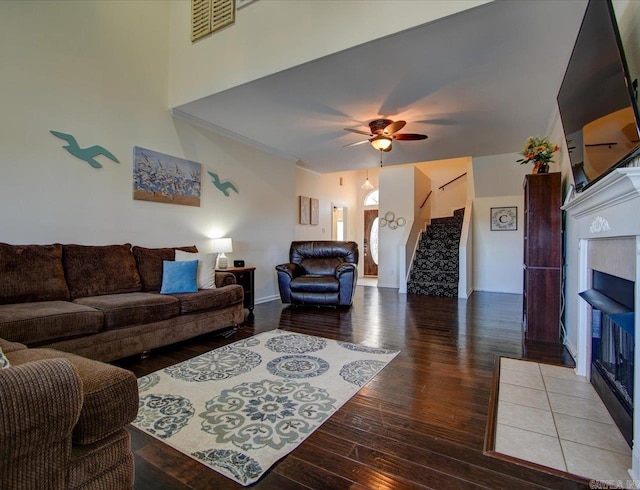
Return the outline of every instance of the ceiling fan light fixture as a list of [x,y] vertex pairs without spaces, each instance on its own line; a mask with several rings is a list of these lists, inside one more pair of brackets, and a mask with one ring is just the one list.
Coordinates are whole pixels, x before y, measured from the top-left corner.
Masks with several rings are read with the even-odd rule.
[[378,135],[370,140],[372,146],[377,150],[385,151],[391,146],[392,142],[392,138],[384,135]]

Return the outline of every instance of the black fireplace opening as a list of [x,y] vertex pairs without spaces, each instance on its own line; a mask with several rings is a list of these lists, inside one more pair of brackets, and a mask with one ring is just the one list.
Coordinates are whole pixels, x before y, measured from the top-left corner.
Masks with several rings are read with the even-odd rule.
[[633,398],[634,376],[635,322],[634,315],[634,296],[635,282],[594,270],[592,280],[593,288],[580,294],[592,307],[592,348],[591,381],[626,440],[631,447],[633,432]]

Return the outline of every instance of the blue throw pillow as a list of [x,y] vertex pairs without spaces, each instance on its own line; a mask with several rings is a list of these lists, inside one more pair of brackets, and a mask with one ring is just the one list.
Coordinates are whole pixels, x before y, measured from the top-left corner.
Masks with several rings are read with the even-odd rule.
[[165,260],[163,263],[163,279],[160,294],[182,293],[197,292],[197,276],[198,260],[188,261],[169,261]]

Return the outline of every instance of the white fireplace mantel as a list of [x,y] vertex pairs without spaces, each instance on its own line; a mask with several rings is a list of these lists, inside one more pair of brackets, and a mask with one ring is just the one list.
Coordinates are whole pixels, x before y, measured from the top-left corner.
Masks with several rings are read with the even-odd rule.
[[574,218],[582,218],[583,216],[611,209],[640,197],[640,168],[636,167],[617,169],[605,176],[592,187],[581,193],[576,195],[570,202],[561,208]]
[[[621,261],[630,277],[635,280],[635,310],[639,311],[640,297],[640,168],[634,167],[616,169],[589,188],[576,196],[562,208],[567,214],[565,222],[565,315],[564,320],[565,344],[576,360],[576,374],[590,378],[591,356],[591,326],[590,307],[577,294],[591,287],[591,269],[589,261],[589,248],[598,245],[599,249],[612,247],[611,259],[619,269]],[[640,480],[640,444],[635,443],[640,440],[640,350],[637,343],[640,338],[640,315],[636,315],[635,325],[636,337],[634,385],[634,424],[631,477]],[[612,244],[624,239],[632,245],[625,254],[620,254]],[[640,165],[640,158],[633,163]],[[609,239],[604,245],[602,239]]]

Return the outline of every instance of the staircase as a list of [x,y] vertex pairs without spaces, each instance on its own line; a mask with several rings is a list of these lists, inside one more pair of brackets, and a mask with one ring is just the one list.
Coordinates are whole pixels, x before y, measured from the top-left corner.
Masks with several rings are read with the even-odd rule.
[[408,293],[431,296],[458,297],[459,263],[459,245],[464,215],[464,208],[454,211],[454,216],[450,217],[433,219],[421,236],[412,265],[407,288]]

